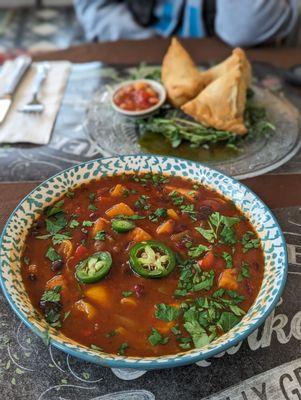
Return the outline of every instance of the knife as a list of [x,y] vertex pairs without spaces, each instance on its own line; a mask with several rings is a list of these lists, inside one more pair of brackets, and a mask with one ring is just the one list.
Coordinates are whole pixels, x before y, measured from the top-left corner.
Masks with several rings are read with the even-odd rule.
[[5,86],[3,93],[0,97],[0,125],[4,121],[12,103],[14,93],[17,87],[25,73],[28,69],[31,64],[32,60],[29,56],[19,56],[14,60],[13,65],[13,72],[11,77]]

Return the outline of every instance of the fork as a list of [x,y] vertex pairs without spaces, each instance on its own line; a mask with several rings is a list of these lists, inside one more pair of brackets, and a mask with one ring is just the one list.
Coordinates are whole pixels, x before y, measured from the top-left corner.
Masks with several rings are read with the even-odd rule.
[[39,101],[38,96],[42,85],[47,75],[48,70],[50,66],[46,63],[44,63],[37,66],[37,74],[35,78],[33,89],[32,99],[22,108],[18,111],[25,113],[42,113],[44,109],[44,105]]

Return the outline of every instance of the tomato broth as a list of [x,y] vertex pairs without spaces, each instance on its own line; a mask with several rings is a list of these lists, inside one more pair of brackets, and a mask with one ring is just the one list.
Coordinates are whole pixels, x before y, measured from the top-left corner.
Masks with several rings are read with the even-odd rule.
[[204,346],[236,325],[252,305],[260,289],[264,270],[264,258],[260,241],[250,223],[232,202],[213,191],[193,181],[177,177],[147,174],[108,176],[68,192],[63,198],[44,210],[42,215],[35,221],[26,238],[22,259],[22,275],[25,287],[35,308],[41,312],[49,324],[77,342],[100,351],[129,356],[156,356],[177,353]]

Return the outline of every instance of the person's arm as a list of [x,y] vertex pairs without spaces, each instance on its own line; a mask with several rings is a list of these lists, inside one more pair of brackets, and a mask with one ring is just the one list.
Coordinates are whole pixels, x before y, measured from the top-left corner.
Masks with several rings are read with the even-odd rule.
[[233,47],[238,46],[251,46],[263,43],[268,41],[280,39],[286,37],[293,28],[296,22],[298,13],[298,0],[216,0],[215,32],[221,39]]
[[154,33],[151,28],[145,28],[136,23],[125,2],[121,2],[117,0],[74,0],[74,3],[77,17],[83,27],[87,40],[100,40],[104,41],[109,40],[117,40],[122,38],[135,39],[140,39],[152,36]]

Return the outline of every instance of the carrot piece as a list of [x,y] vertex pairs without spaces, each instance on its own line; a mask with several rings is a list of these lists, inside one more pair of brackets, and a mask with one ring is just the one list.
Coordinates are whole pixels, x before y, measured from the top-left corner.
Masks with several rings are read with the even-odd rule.
[[137,242],[146,241],[152,239],[152,237],[145,231],[141,228],[140,227],[136,227],[130,232],[129,232],[128,236],[129,240],[131,240]]
[[168,217],[173,219],[175,220],[179,220],[179,216],[175,210],[173,209],[168,209],[167,212]]
[[125,194],[126,189],[123,185],[119,184],[117,184],[113,189],[111,192],[111,196],[114,197],[119,197],[123,195],[124,192]]
[[112,206],[111,208],[106,211],[106,215],[111,218],[112,218],[118,215],[125,215],[130,216],[134,214],[134,211],[126,204],[122,202]]
[[160,225],[157,227],[156,232],[156,233],[160,235],[163,234],[171,234],[173,231],[175,223],[175,221],[171,219],[170,219],[166,221],[165,221]]
[[225,269],[220,275],[218,285],[221,288],[231,290],[237,290],[238,288],[237,276],[237,272],[233,269]]
[[156,329],[158,329],[158,330],[161,334],[165,334],[169,332],[171,328],[175,325],[175,322],[173,321],[168,322],[160,320],[158,321],[154,324]]
[[101,217],[94,222],[93,227],[91,231],[92,238],[93,236],[94,238],[97,233],[98,232],[104,230],[106,226],[109,222],[109,221]]

